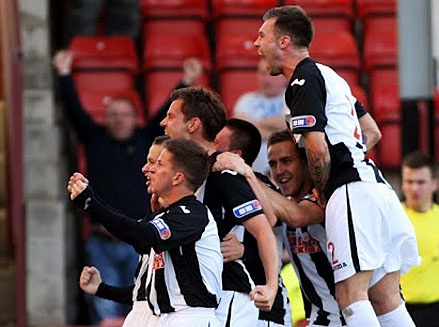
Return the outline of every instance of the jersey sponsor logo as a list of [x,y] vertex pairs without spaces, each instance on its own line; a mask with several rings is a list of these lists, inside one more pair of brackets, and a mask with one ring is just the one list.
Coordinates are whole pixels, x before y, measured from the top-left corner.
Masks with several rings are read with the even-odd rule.
[[161,239],[164,240],[165,240],[169,239],[171,235],[171,231],[167,224],[165,223],[163,219],[157,217],[150,221],[150,222],[158,231]]
[[89,207],[91,200],[91,199],[89,196],[85,201],[84,208],[83,210],[85,211]]
[[180,207],[183,212],[183,213],[188,214],[192,212],[190,210],[185,207],[187,206],[181,205]]
[[262,209],[262,206],[258,200],[253,200],[251,201],[250,201],[233,208],[233,212],[236,218],[241,218],[245,216],[258,211]]
[[305,84],[305,79],[300,79],[300,81],[297,77],[291,84],[291,86],[297,85],[302,86]]
[[313,127],[316,123],[316,118],[312,115],[306,115],[302,116],[299,116],[292,118],[291,123],[293,131],[296,128],[305,127],[310,128],[308,127]]
[[158,269],[162,269],[164,268],[164,264],[163,255],[162,253],[158,254],[154,254],[153,264],[152,269],[154,271]]
[[295,231],[288,231],[287,234],[288,242],[289,242],[292,253],[299,254],[311,254],[321,252],[322,250],[319,244],[318,240],[310,236],[308,232],[302,233]]

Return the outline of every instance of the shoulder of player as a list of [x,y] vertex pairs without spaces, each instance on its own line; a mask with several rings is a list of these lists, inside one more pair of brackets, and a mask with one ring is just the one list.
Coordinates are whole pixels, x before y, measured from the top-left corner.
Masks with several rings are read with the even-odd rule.
[[208,215],[206,206],[199,201],[193,196],[189,196],[191,197],[186,197],[170,206],[167,212],[169,216],[184,216],[188,219],[207,219]]

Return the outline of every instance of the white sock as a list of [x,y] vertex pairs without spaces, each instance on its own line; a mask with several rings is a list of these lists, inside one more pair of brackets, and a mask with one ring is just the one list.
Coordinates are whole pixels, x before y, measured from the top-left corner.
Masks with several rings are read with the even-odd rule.
[[384,327],[391,327],[395,326],[402,327],[414,327],[415,325],[413,321],[406,308],[405,303],[402,303],[401,305],[392,311],[388,312],[388,313],[377,316],[381,326]]
[[377,318],[374,310],[370,301],[366,300],[362,300],[353,303],[343,310],[342,313],[345,319],[346,323],[348,327],[380,327],[380,324]]

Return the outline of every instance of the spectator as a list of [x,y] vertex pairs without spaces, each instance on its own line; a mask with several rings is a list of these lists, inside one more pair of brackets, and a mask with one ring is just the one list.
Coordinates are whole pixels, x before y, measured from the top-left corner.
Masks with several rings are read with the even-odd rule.
[[[96,124],[83,108],[78,98],[73,82],[71,71],[73,56],[69,51],[61,50],[54,56],[53,63],[58,73],[61,97],[66,116],[76,132],[78,137],[85,147],[88,176],[96,191],[104,201],[114,204],[115,208],[130,217],[140,218],[150,213],[149,201],[145,201],[146,194],[145,179],[141,171],[145,159],[152,140],[157,136],[163,133],[163,129],[159,126],[159,122],[165,117],[169,103],[165,104],[144,128],[137,127],[134,107],[127,99],[119,97],[110,102],[107,109],[103,125]],[[117,241],[108,234],[102,225],[92,220],[92,233],[86,244],[86,264],[95,266],[100,270],[103,279],[115,286],[130,284],[138,259],[137,255],[129,245]],[[120,305],[106,300],[94,297],[90,298],[92,319],[95,324],[105,318],[116,317],[120,315]],[[197,79],[202,72],[201,65],[198,61],[192,59],[185,62],[182,82],[176,88],[183,87]]]
[[138,37],[140,23],[139,10],[139,0],[72,0],[71,3],[68,31],[69,37],[77,35],[90,36],[96,35],[97,23],[103,7],[105,1],[105,34],[110,35],[127,35],[135,39]]
[[439,310],[439,284],[437,280],[439,273],[439,205],[433,202],[433,194],[438,188],[437,174],[433,160],[427,155],[419,152],[415,152],[408,155],[404,160],[402,166],[402,188],[405,199],[403,206],[415,229],[417,237],[419,253],[422,258],[421,265],[413,268],[405,275],[401,277],[401,284],[407,308],[417,326],[439,326],[438,314]]
[[270,76],[267,70],[265,59],[260,59],[257,70],[257,76],[259,87],[258,91],[246,93],[239,98],[234,108],[234,117],[248,121],[254,124],[260,132],[263,140],[259,154],[253,165],[253,170],[263,173],[268,172],[267,157],[267,153],[266,140],[272,132],[285,128],[283,105],[284,101],[284,94],[287,82],[283,76]]

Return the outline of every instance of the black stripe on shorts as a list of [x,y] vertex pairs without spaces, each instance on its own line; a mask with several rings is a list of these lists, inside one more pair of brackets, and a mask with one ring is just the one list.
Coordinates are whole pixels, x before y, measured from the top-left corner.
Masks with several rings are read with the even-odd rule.
[[356,243],[355,233],[353,223],[352,213],[351,209],[349,196],[348,189],[348,185],[345,185],[346,189],[346,194],[347,216],[348,224],[349,240],[350,244],[351,256],[355,271],[358,272],[360,271],[360,267],[358,253]]

